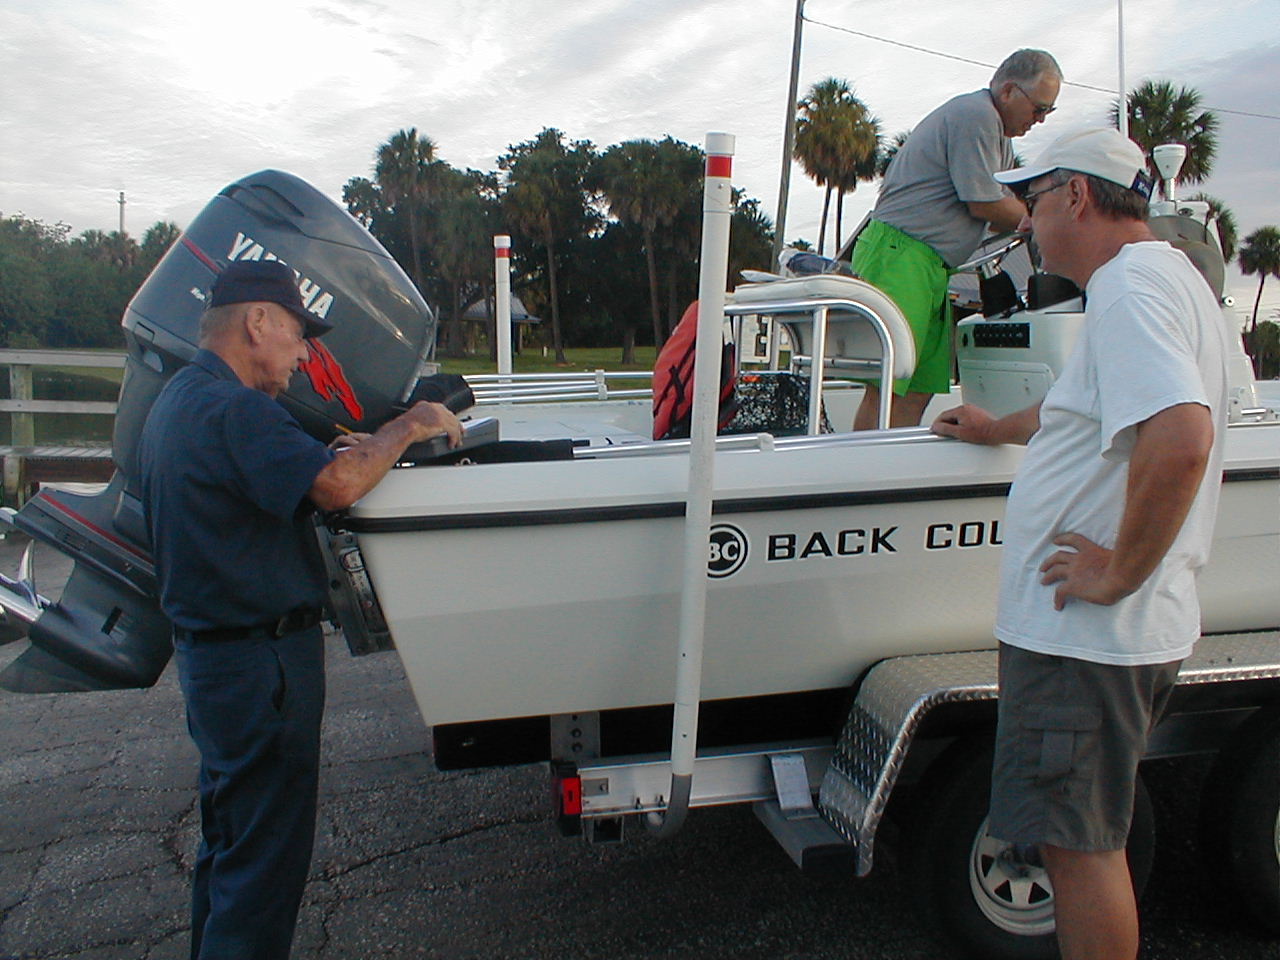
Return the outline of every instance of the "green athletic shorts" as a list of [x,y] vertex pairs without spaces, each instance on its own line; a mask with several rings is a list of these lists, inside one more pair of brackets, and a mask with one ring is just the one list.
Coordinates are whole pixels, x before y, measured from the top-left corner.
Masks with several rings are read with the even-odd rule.
[[852,267],[855,274],[886,293],[901,310],[912,331],[916,350],[916,365],[912,378],[894,381],[894,394],[902,395],[909,391],[924,393],[946,393],[950,391],[952,370],[952,326],[948,296],[948,282],[951,272],[938,254],[927,245],[882,222],[872,219],[859,236],[853,251]]

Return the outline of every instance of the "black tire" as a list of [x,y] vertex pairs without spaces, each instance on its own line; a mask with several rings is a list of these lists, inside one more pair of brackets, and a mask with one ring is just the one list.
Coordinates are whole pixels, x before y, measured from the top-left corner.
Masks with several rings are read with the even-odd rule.
[[[907,858],[911,887],[921,913],[932,916],[948,940],[958,943],[968,955],[985,960],[1054,960],[1059,956],[1054,925],[1052,888],[1042,865],[1019,858],[1016,850],[986,834],[993,746],[989,738],[958,741],[937,760],[920,786],[909,832]],[[1150,873],[1154,854],[1154,820],[1149,796],[1139,776],[1127,854],[1136,894],[1140,897]]]
[[1232,736],[1230,745],[1219,755],[1207,778],[1202,793],[1200,815],[1200,847],[1215,888],[1231,911],[1271,937],[1280,937],[1280,708],[1267,708],[1251,716]]

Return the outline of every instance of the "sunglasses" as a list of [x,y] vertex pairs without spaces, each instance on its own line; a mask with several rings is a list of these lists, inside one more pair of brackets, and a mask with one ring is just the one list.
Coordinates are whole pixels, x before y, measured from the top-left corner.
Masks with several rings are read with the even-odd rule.
[[1062,187],[1067,185],[1071,181],[1064,181],[1036,191],[1028,191],[1020,196],[1026,208],[1027,216],[1032,216],[1038,198]]
[[1039,118],[1044,118],[1056,110],[1055,106],[1051,104],[1047,105],[1037,103],[1025,89],[1020,84],[1014,83],[1015,88],[1024,94],[1032,105],[1034,115]]

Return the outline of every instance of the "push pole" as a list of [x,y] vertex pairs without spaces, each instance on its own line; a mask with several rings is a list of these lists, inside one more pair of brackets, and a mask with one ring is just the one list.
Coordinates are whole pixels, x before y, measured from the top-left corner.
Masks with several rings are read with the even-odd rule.
[[509,235],[495,235],[493,239],[494,249],[495,283],[495,321],[497,366],[499,375],[510,375],[512,371],[510,265],[510,254],[511,240]]
[[672,777],[665,813],[650,814],[649,825],[659,837],[671,836],[682,826],[690,800],[696,748],[705,627],[709,531],[712,511],[714,459],[730,225],[732,214],[731,177],[734,136],[722,133],[707,133],[703,212],[688,489],[685,514],[682,592],[679,623],[676,689],[672,735]]

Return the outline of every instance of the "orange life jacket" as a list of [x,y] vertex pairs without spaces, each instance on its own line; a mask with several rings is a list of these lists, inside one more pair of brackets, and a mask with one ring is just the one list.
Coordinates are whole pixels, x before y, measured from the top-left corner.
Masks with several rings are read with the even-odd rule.
[[[686,437],[690,436],[698,309],[698,301],[694,300],[688,307],[677,325],[658,353],[653,376],[653,436],[655,440]],[[724,342],[722,348],[717,429],[723,429],[733,417],[737,408],[734,386],[735,372],[735,351],[732,342]]]

